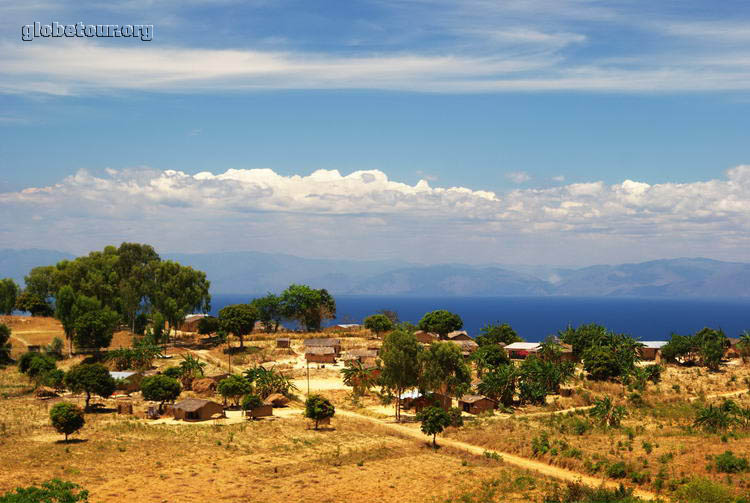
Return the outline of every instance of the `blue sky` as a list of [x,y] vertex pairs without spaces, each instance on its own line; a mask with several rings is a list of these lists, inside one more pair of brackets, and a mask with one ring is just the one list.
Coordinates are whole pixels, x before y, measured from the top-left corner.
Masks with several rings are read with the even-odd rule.
[[[422,261],[588,264],[691,255],[747,261],[750,174],[750,9],[745,2],[646,2],[433,0],[328,2],[259,0],[250,2],[133,0],[116,5],[79,2],[0,2],[0,217],[0,240],[15,248],[37,246],[77,252],[126,239],[152,242],[165,251],[202,251],[252,249],[328,257],[399,258]],[[21,42],[21,25],[33,23],[154,24],[154,39],[38,39]],[[209,243],[184,243],[178,232],[187,220],[214,237]],[[300,239],[299,228],[318,230],[316,237]],[[313,173],[335,173],[318,186]],[[571,244],[584,241],[586,252],[570,251]],[[330,247],[331,236],[338,236],[342,246]],[[116,202],[125,188],[129,198]]]

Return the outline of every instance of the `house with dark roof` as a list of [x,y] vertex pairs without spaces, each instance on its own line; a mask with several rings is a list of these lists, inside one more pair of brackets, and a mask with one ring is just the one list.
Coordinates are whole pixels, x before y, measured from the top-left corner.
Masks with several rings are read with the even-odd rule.
[[336,356],[339,356],[341,352],[341,343],[340,339],[334,338],[314,338],[310,339],[304,339],[303,344],[306,351],[308,348],[319,347],[329,347],[333,348]]
[[173,405],[170,409],[173,414],[175,419],[181,419],[187,421],[201,421],[219,417],[225,417],[223,405],[209,400],[194,398],[187,398]]
[[472,414],[479,414],[488,410],[493,410],[496,408],[497,402],[483,395],[468,395],[468,394],[461,397],[458,402],[459,408],[464,412]]
[[305,358],[308,363],[329,364],[335,364],[337,355],[333,347],[323,346],[314,346],[305,348]]

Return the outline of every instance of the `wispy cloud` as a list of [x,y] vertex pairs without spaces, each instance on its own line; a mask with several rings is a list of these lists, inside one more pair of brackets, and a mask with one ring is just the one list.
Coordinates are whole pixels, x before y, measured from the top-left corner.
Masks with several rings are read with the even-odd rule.
[[527,173],[523,171],[516,171],[505,174],[506,178],[513,182],[517,184],[521,184],[527,182],[531,180],[531,176]]

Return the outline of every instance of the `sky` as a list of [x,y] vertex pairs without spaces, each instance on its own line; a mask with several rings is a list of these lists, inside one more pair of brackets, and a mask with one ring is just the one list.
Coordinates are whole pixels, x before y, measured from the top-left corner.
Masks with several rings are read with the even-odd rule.
[[[117,3],[31,0],[23,3],[0,0],[0,248],[46,248],[79,253],[126,241],[149,242],[162,252],[265,251],[324,258],[397,259],[421,263],[480,263],[578,266],[691,256],[750,262],[750,7],[746,2],[537,0],[393,0],[335,2],[268,0],[131,0]],[[68,37],[21,39],[24,24],[144,24],[153,25],[153,39]]]

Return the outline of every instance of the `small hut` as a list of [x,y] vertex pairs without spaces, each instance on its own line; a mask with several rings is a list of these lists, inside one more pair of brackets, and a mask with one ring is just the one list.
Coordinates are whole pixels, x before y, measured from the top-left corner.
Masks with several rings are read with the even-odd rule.
[[336,364],[336,353],[333,347],[324,347],[326,346],[317,347],[313,346],[305,349],[305,358],[308,363],[329,364]]
[[446,342],[452,343],[457,345],[461,351],[463,356],[468,357],[477,350],[479,346],[475,341],[471,340],[457,340],[450,340]]
[[291,342],[290,338],[277,338],[276,341],[276,348],[290,348]]
[[430,344],[435,341],[439,340],[439,335],[434,333],[428,332],[421,330],[417,330],[414,334],[419,343],[426,344]]
[[643,346],[639,348],[639,352],[642,360],[651,361],[656,361],[660,360],[661,356],[661,348],[668,343],[665,341],[639,341]]
[[171,409],[175,419],[181,419],[187,421],[201,421],[208,420],[218,415],[224,418],[224,410],[222,404],[207,400],[195,398],[188,398],[175,404]]
[[179,327],[179,331],[183,332],[192,333],[197,333],[199,324],[202,319],[209,315],[203,314],[192,314],[185,317],[185,320],[181,323]]
[[357,361],[368,367],[372,367],[376,365],[376,361],[378,356],[378,352],[373,350],[365,349],[353,349],[348,351],[344,357],[345,360],[352,361]]
[[454,331],[447,334],[446,340],[455,341],[472,341],[472,339],[465,330],[458,331]]
[[309,348],[313,348],[328,347],[333,349],[335,356],[339,356],[341,352],[341,343],[340,339],[332,338],[315,338],[311,339],[305,339],[303,343],[306,353]]
[[494,410],[497,403],[493,400],[487,397],[480,395],[464,395],[459,400],[459,408],[464,412],[472,414],[479,414],[488,410]]
[[540,343],[520,342],[515,342],[504,347],[508,355],[512,359],[524,359],[531,354],[537,353],[540,349]]

